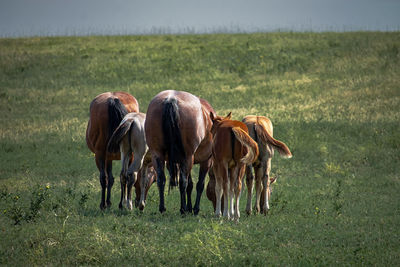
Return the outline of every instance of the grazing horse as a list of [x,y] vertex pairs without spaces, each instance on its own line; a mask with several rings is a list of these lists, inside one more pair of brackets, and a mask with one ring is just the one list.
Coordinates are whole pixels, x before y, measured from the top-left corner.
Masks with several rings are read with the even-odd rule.
[[[215,176],[215,189],[216,205],[215,214],[221,217],[221,198],[224,196],[223,217],[239,219],[240,215],[239,208],[239,203],[242,181],[245,171],[246,165],[253,163],[257,159],[258,153],[258,147],[256,142],[248,135],[248,131],[246,125],[242,122],[229,119],[231,114],[222,119],[216,118],[211,114],[213,124],[212,131],[214,138],[212,147],[213,167],[213,172]],[[235,203],[233,202],[235,198]]]
[[181,203],[180,211],[182,214],[186,212],[192,212],[191,193],[193,186],[192,180],[190,174],[193,164],[200,163],[199,179],[196,186],[197,195],[194,210],[194,214],[198,214],[200,207],[200,201],[201,195],[204,189],[204,179],[210,167],[211,161],[211,156],[212,136],[211,132],[212,122],[210,117],[210,113],[217,117],[210,104],[205,100],[197,97],[187,92],[170,90],[159,92],[152,100],[148,107],[145,125],[146,140],[152,155],[152,162],[157,174],[157,181],[160,199],[159,206],[159,212],[165,212],[164,191],[166,179],[164,171],[166,160],[168,163],[168,168],[170,175],[170,186],[176,186],[178,182],[178,171],[179,173],[179,184]]
[[[139,112],[139,106],[137,100],[130,94],[123,92],[107,92],[96,96],[90,105],[90,116],[86,132],[86,142],[88,147],[95,155],[95,159],[97,167],[100,173],[100,182],[102,189],[100,208],[104,209],[111,206],[111,189],[114,182],[114,178],[112,174],[112,160],[120,160],[120,155],[119,151],[107,152],[107,146],[109,139],[125,115],[129,112]],[[107,200],[105,199],[106,193],[107,189]]]
[[146,204],[146,200],[148,192],[148,191],[152,185],[156,180],[156,173],[154,168],[152,164],[152,161],[150,152],[148,151],[145,155],[143,162],[143,166],[139,171],[137,180],[135,184],[134,183],[136,195],[135,202],[135,206],[139,208],[141,210],[143,210]]
[[[121,189],[121,199],[119,204],[119,208],[122,209],[124,205],[130,210],[132,209],[132,187],[137,181],[139,171],[142,167],[147,168],[143,164],[145,156],[148,150],[144,130],[144,124],[146,116],[144,113],[137,113],[133,112],[127,114],[116,129],[109,140],[107,150],[110,152],[120,150],[121,153],[122,165],[120,177]],[[140,206],[144,208],[144,198],[139,200]],[[146,174],[145,176],[142,180],[146,178]],[[146,187],[142,189],[145,191]]]
[[[256,184],[256,198],[255,209],[257,213],[261,212],[265,214],[269,211],[269,202],[271,190],[270,186],[276,179],[270,177],[271,163],[272,157],[275,149],[279,152],[281,156],[288,158],[293,157],[288,147],[282,142],[273,138],[273,127],[271,121],[267,118],[263,116],[258,116],[250,115],[243,118],[243,121],[247,127],[250,135],[257,143],[259,148],[259,155],[257,159],[252,165],[254,169]],[[246,171],[246,181],[248,192],[246,211],[250,215],[252,211],[252,206],[251,202],[252,200],[253,184],[254,178],[252,173],[251,166],[247,166]]]
[[[215,213],[216,209],[216,200],[215,187],[216,181],[215,176],[213,170],[213,168],[211,167],[208,173],[209,177],[209,181],[206,188],[206,195],[208,199],[212,202],[214,210]],[[223,208],[224,204],[224,197],[222,197],[221,200],[221,205]]]

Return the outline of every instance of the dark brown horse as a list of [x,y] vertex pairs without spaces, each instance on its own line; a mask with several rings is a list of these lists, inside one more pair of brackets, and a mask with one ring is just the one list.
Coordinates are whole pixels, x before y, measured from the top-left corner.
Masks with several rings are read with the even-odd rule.
[[204,179],[210,166],[211,160],[211,153],[212,137],[211,132],[212,122],[210,117],[210,113],[216,115],[210,104],[206,101],[186,92],[169,90],[161,92],[153,98],[148,107],[145,125],[146,138],[149,149],[152,155],[152,161],[157,174],[157,181],[160,199],[159,208],[160,213],[165,211],[164,192],[166,180],[164,170],[166,160],[168,163],[168,168],[170,175],[170,186],[176,186],[178,182],[178,171],[179,173],[179,184],[181,201],[180,213],[192,212],[191,196],[190,193],[193,187],[192,180],[190,174],[193,164],[200,164],[199,178],[196,188],[197,193],[194,209],[194,214],[198,214],[200,207],[200,201],[201,195],[204,189]]
[[[274,150],[277,150],[281,156],[288,158],[293,157],[288,147],[282,142],[273,138],[273,127],[271,122],[267,117],[250,115],[241,120],[247,125],[250,136],[257,142],[259,149],[259,155],[256,161],[252,165],[254,170],[256,185],[256,198],[255,209],[257,213],[261,212],[265,214],[269,211],[269,202],[271,191],[270,185],[275,182],[275,178],[270,178],[271,163],[272,157],[274,154]],[[252,173],[251,166],[247,166],[246,175],[246,181],[248,192],[246,211],[250,215],[252,211],[252,206],[251,201],[252,197],[254,177]]]
[[212,131],[214,138],[212,148],[213,168],[213,172],[215,176],[215,189],[216,205],[215,214],[221,217],[221,198],[224,197],[223,216],[229,218],[239,219],[240,215],[239,208],[239,203],[242,180],[244,176],[246,165],[253,163],[259,155],[257,143],[248,135],[248,130],[246,126],[243,122],[232,120],[230,118],[230,114],[226,117],[222,119],[216,118],[211,114],[213,124]]
[[[100,182],[102,189],[102,193],[100,207],[102,209],[111,206],[111,189],[114,182],[114,178],[112,174],[112,160],[120,160],[120,155],[119,151],[107,152],[107,146],[109,139],[125,115],[129,112],[139,112],[139,106],[137,100],[130,94],[123,92],[106,92],[95,97],[90,106],[90,116],[86,132],[86,142],[89,148],[95,155],[95,161],[100,173]],[[107,200],[106,197],[106,189],[107,191]]]

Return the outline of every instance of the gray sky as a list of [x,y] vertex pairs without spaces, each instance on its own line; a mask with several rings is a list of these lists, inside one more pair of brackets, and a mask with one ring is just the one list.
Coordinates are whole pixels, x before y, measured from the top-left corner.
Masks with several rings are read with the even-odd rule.
[[271,30],[297,30],[301,31],[310,30],[319,31],[332,30],[336,31],[351,30],[400,30],[400,0],[196,0],[48,0],[0,0],[0,36],[62,35],[111,34],[127,34],[160,32],[186,32],[190,29],[196,32],[209,32],[227,30],[232,31],[238,28],[243,31]]

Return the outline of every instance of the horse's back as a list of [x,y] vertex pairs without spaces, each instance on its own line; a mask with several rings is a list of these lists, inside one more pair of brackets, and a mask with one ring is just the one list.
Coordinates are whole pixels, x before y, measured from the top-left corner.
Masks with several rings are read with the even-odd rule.
[[232,129],[236,127],[241,129],[247,133],[248,133],[247,125],[242,122],[234,120],[224,120],[220,124],[216,133],[214,137],[213,146],[213,155],[215,160],[228,162],[231,160],[238,160],[246,153],[246,149],[240,144],[240,142],[234,139]]

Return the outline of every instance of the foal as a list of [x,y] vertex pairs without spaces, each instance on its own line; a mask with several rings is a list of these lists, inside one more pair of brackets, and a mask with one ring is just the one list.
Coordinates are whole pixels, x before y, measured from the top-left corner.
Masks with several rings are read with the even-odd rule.
[[[275,182],[275,178],[270,178],[271,162],[275,149],[279,152],[281,156],[288,158],[293,157],[288,147],[282,142],[273,138],[273,127],[271,121],[267,118],[263,116],[248,115],[242,120],[248,128],[249,135],[257,142],[259,149],[259,155],[255,162],[252,165],[254,169],[256,184],[256,199],[255,208],[257,213],[261,212],[265,215],[269,209],[269,202],[271,189],[270,185]],[[247,214],[251,214],[252,210],[252,197],[254,176],[252,175],[251,164],[246,169],[246,183],[248,191],[248,194],[246,210]]]
[[[138,173],[141,168],[145,168],[148,166],[143,166],[144,158],[148,150],[145,137],[144,126],[146,115],[143,113],[128,113],[123,119],[111,137],[108,144],[108,152],[120,149],[122,162],[122,168],[120,176],[121,188],[121,199],[119,205],[120,210],[125,206],[130,210],[132,209],[132,187],[137,181]],[[139,204],[144,207],[144,199],[140,199]],[[139,188],[144,192],[146,188]],[[143,181],[146,177],[146,174],[145,177],[141,177]]]
[[[215,175],[215,185],[216,207],[215,214],[221,217],[221,197],[224,197],[224,206],[223,217],[239,219],[240,215],[239,208],[239,203],[242,179],[244,175],[246,165],[254,162],[259,154],[257,143],[252,140],[248,133],[247,127],[243,122],[231,120],[231,112],[226,118],[215,118],[212,113],[210,116],[213,121],[212,133],[214,137],[212,146],[213,166],[213,172]],[[233,202],[235,197],[235,204]]]

